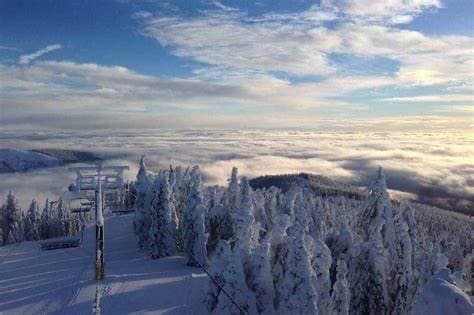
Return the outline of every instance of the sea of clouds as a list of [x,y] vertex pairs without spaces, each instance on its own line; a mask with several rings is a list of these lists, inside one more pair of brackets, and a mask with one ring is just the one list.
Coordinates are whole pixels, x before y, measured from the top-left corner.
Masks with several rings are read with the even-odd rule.
[[[467,133],[422,131],[412,132],[325,131],[319,130],[252,130],[248,131],[230,130],[157,130],[95,131],[91,132],[5,131],[0,137],[0,148],[36,149],[53,148],[90,151],[101,155],[108,159],[108,164],[125,164],[131,166],[126,175],[127,179],[133,179],[136,175],[138,161],[141,155],[146,155],[146,161],[151,170],[177,165],[200,164],[206,184],[225,184],[232,166],[238,166],[240,175],[252,177],[268,174],[306,172],[325,175],[341,181],[363,186],[370,185],[374,178],[376,169],[380,164],[385,169],[389,188],[402,197],[473,214],[474,202],[474,167],[472,157],[472,137]],[[0,174],[0,203],[9,190],[14,191],[24,209],[32,198],[39,200],[59,197],[74,180],[74,175],[67,166],[12,174]]]

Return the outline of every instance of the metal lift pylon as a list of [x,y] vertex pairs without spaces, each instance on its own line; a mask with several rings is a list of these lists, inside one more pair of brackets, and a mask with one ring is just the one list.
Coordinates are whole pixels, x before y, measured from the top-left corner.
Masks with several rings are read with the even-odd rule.
[[70,170],[76,172],[77,176],[75,189],[76,193],[80,193],[82,191],[87,191],[94,190],[95,215],[96,229],[96,251],[95,270],[96,280],[103,280],[105,276],[105,267],[104,250],[105,246],[104,239],[104,209],[106,205],[104,201],[104,191],[110,190],[119,189],[123,186],[123,174],[124,170],[128,170],[129,166],[104,166],[100,163],[98,166],[82,167],[78,167],[70,168]]
[[96,195],[96,279],[100,280],[104,279],[105,275],[104,250],[104,223],[103,210],[102,195],[101,170],[99,167],[98,172],[97,189],[95,193]]

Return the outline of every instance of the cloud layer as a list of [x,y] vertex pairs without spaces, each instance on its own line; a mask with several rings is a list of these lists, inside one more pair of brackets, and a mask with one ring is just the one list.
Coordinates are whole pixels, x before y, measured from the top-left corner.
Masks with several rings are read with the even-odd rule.
[[[63,148],[89,150],[107,155],[125,154],[126,158],[112,163],[126,163],[134,167],[127,177],[133,178],[136,171],[136,164],[141,154],[147,155],[147,162],[152,170],[172,164],[200,164],[207,184],[225,184],[232,166],[238,166],[241,174],[249,176],[301,172],[320,174],[360,185],[370,185],[379,164],[386,169],[389,188],[414,195],[421,201],[452,209],[471,211],[474,201],[474,171],[469,134],[454,132],[437,133],[432,131],[420,132],[369,132],[361,130],[318,131],[313,129],[302,131],[241,131],[219,130],[152,130],[135,132],[125,131],[94,133],[19,133],[15,132],[5,133],[2,139],[3,145],[24,148]],[[5,195],[9,189],[16,191],[24,202],[33,195],[46,196],[50,194],[55,196],[71,182],[72,176],[63,168],[46,171],[39,171],[15,176],[4,175],[0,185],[0,195]]]

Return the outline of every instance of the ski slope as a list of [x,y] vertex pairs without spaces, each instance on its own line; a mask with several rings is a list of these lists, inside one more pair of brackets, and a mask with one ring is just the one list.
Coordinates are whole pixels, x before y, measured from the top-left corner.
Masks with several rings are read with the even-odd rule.
[[[99,286],[101,314],[204,314],[203,297],[208,284],[208,279],[200,269],[186,266],[183,257],[178,256],[155,260],[150,259],[146,254],[137,249],[132,227],[133,215],[105,217],[105,257],[106,277]],[[83,247],[46,251],[41,251],[36,242],[26,242],[17,247],[8,246],[0,247],[0,314],[92,314],[98,282],[94,280],[95,226],[90,226],[85,229]]]

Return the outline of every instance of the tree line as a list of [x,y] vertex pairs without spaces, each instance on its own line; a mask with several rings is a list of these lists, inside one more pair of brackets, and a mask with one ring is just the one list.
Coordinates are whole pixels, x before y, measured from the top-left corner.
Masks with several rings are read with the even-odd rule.
[[[206,297],[207,310],[214,314],[240,314],[240,310],[222,292],[223,287],[248,314],[410,314],[418,308],[427,283],[440,272],[447,273],[454,286],[469,291],[469,275],[472,256],[468,251],[473,248],[473,240],[469,236],[473,228],[472,223],[417,209],[408,202],[392,204],[381,168],[366,200],[345,195],[320,195],[306,185],[297,182],[284,192],[276,187],[252,189],[246,177],[238,177],[238,170],[233,167],[228,186],[203,186],[199,167],[188,168],[176,167],[153,174],[148,171],[142,158],[136,182],[136,207],[134,227],[139,247],[148,252],[152,258],[167,257],[183,250],[188,265],[207,265],[220,286],[211,281]],[[454,307],[473,307],[465,301]]]

